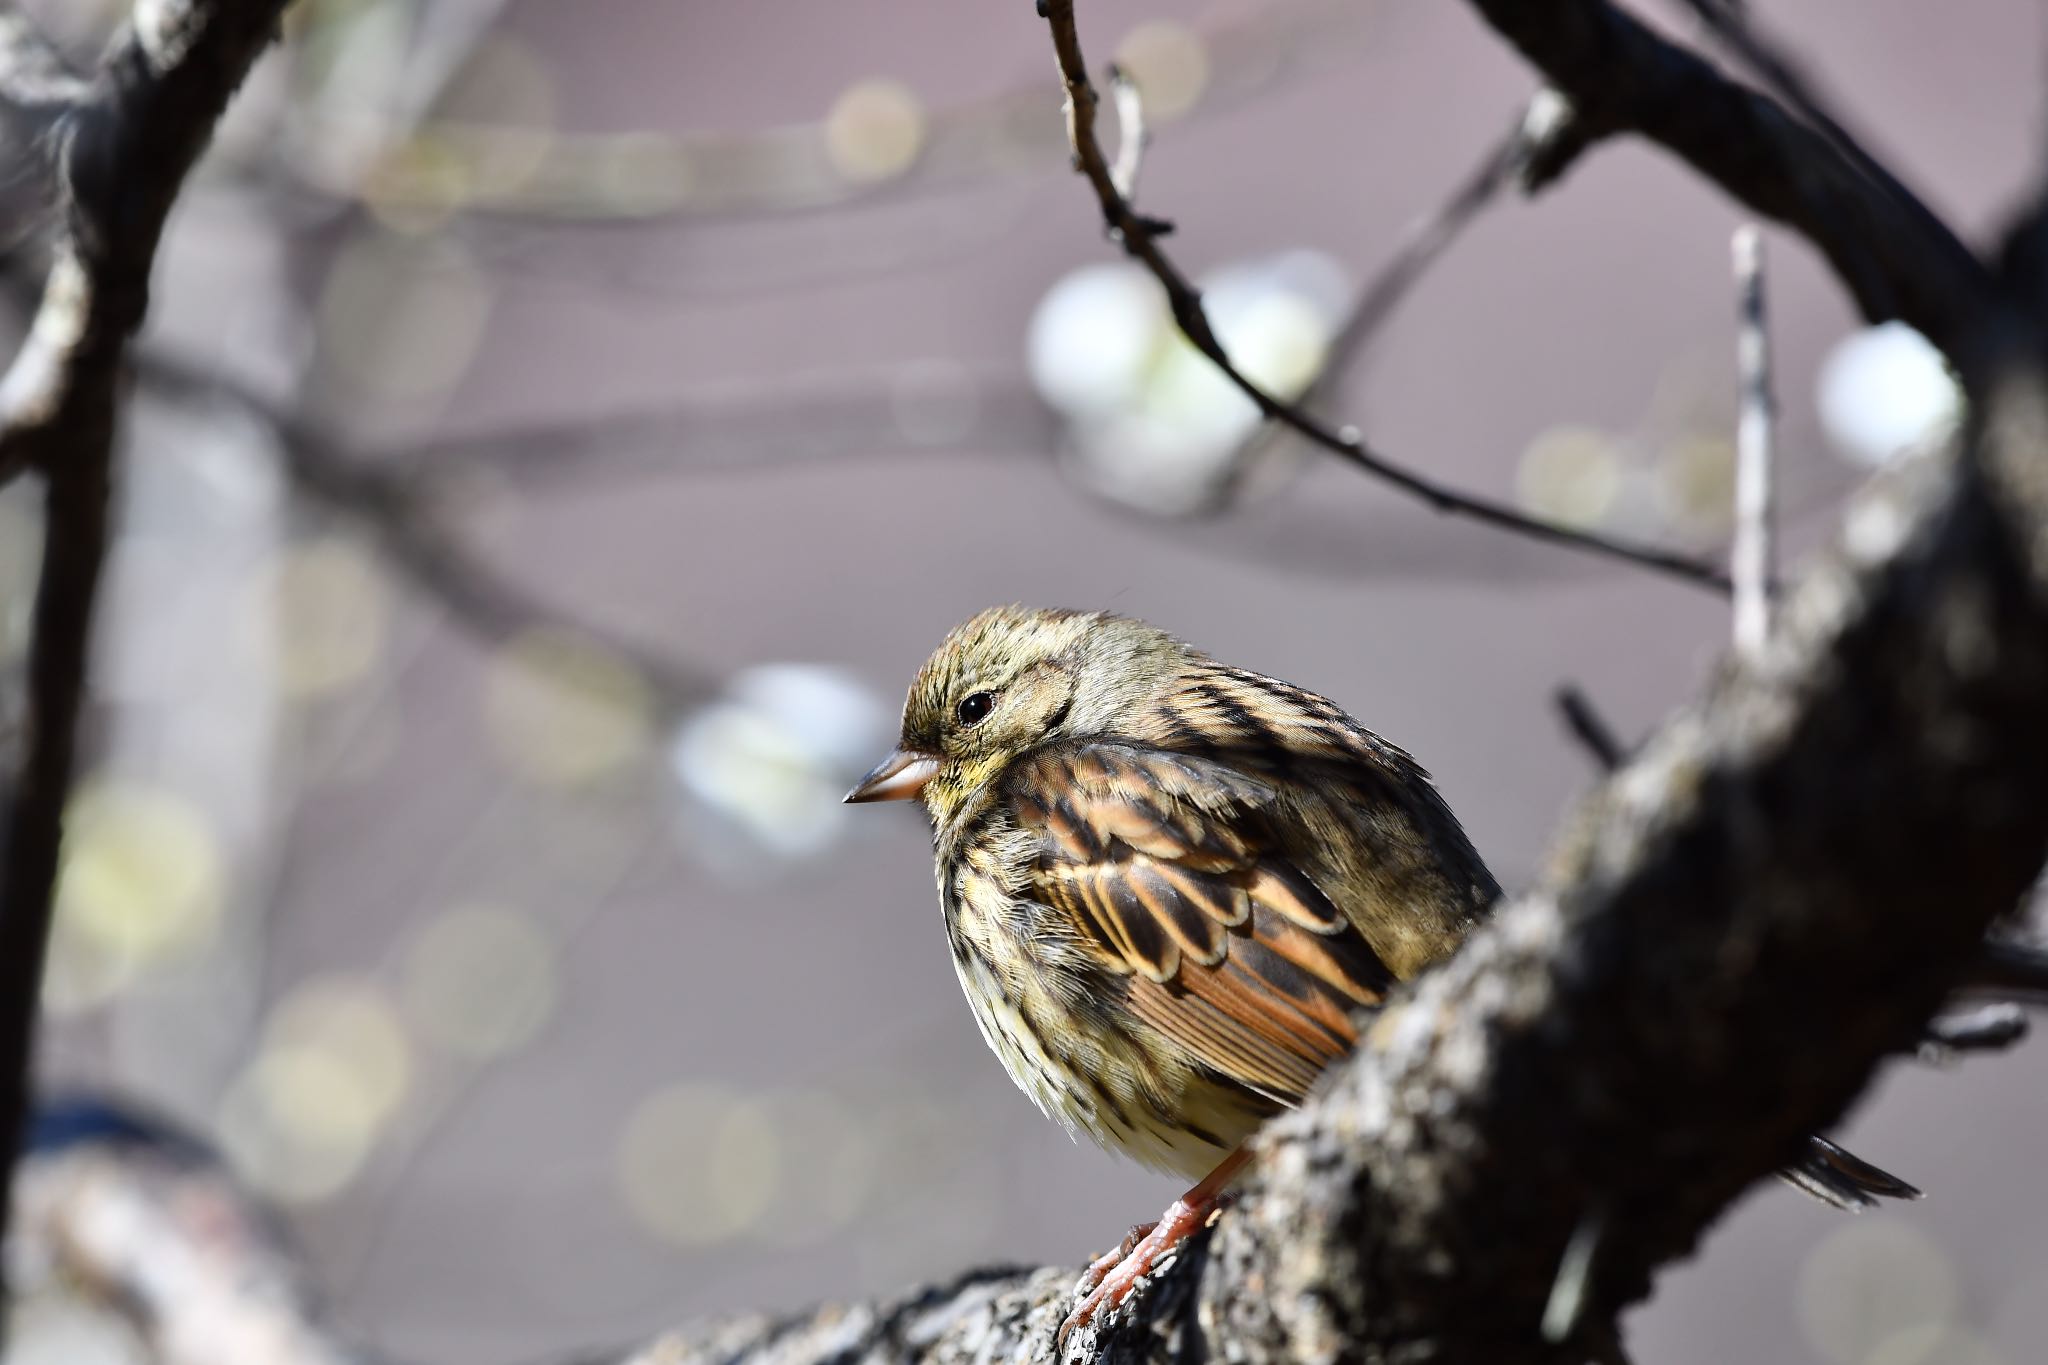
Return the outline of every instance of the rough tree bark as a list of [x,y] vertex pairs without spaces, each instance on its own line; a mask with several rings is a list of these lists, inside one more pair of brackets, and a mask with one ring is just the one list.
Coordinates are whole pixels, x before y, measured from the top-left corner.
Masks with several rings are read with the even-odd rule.
[[[1893,182],[1864,175],[1831,140],[1599,0],[1473,1],[1569,101],[1588,138],[1634,131],[1670,149],[1738,198],[1805,235],[1835,267],[1869,316],[1909,319],[1957,361],[1972,402],[1970,426],[1951,447],[1888,470],[1848,511],[1838,547],[1787,597],[1778,633],[1757,659],[1732,666],[1576,812],[1540,889],[1504,908],[1456,957],[1382,1012],[1364,1046],[1315,1101],[1269,1127],[1242,1199],[1101,1331],[1076,1334],[1069,1358],[1545,1362],[1585,1359],[1666,1262],[1688,1250],[1742,1189],[1786,1160],[1804,1134],[1836,1118],[1887,1055],[1909,1047],[1991,925],[2021,902],[2048,851],[2048,414],[2048,345],[2028,307],[2037,281],[2005,281]],[[632,1355],[640,1362],[1049,1361],[1074,1269],[984,1269],[890,1300],[684,1328]],[[161,1343],[178,1332],[184,1300],[95,1262],[54,1196],[34,1202],[76,1269],[111,1276],[137,1319]],[[1538,1329],[1568,1243],[1591,1248],[1577,1332],[1553,1343]],[[48,1180],[80,1179],[77,1163],[43,1168]]]

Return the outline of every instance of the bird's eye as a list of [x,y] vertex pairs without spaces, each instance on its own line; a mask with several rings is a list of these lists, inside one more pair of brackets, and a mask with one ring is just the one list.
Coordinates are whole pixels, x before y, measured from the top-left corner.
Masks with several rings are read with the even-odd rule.
[[985,691],[969,694],[959,702],[955,712],[961,725],[971,727],[982,721],[993,709],[995,699],[992,693]]

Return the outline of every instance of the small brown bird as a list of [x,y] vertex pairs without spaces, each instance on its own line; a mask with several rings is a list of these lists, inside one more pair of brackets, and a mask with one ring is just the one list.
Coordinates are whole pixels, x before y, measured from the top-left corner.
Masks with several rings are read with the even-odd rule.
[[[922,798],[932,820],[939,894],[956,969],[981,1031],[1014,1080],[1051,1119],[1150,1166],[1200,1181],[1159,1220],[1091,1267],[1088,1289],[1061,1334],[1122,1299],[1161,1255],[1202,1225],[1245,1159],[1239,1146],[1271,1114],[1302,1101],[1323,1071],[1356,1045],[1362,1012],[1380,1004],[1390,988],[1450,954],[1500,895],[1499,887],[1423,768],[1320,694],[1222,664],[1148,624],[1103,613],[1002,607],[983,612],[951,633],[918,674],[905,705],[900,745],[846,797],[853,802]],[[1817,1137],[1787,1180],[1841,1208],[1918,1191]]]

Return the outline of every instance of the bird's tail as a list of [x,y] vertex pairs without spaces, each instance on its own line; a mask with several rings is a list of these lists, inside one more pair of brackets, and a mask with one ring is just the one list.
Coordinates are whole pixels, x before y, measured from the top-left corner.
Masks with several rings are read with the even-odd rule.
[[[1811,1196],[1841,1210],[1858,1211],[1875,1206],[1880,1199],[1918,1199],[1922,1191],[1820,1136],[1810,1137],[1803,1157],[1780,1171],[1781,1178]],[[1966,977],[1958,993],[2048,1006],[2048,949],[2009,940],[1990,939]]]
[[1880,1197],[1907,1200],[1920,1198],[1923,1192],[1899,1178],[1867,1162],[1820,1136],[1811,1136],[1803,1158],[1778,1172],[1786,1181],[1807,1194],[1838,1209],[1855,1212],[1875,1206]]

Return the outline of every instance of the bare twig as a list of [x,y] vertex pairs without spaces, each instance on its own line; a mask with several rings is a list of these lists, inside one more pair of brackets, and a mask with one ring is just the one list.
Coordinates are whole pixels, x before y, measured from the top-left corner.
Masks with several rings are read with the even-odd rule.
[[1627,751],[1583,691],[1575,684],[1566,683],[1555,690],[1554,699],[1568,730],[1585,749],[1603,772],[1611,772],[1627,761]]
[[[65,134],[42,141],[64,201],[65,227],[34,324],[0,386],[0,473],[33,466],[46,476],[45,541],[30,644],[27,734],[31,737],[6,823],[4,868],[0,868],[0,1172],[11,1172],[28,1108],[29,1071],[66,798],[72,778],[76,722],[85,689],[93,608],[107,541],[107,504],[121,356],[145,312],[149,276],[166,215],[227,102],[276,26],[283,0],[158,0],[139,6],[75,104],[57,115]],[[30,61],[36,99],[47,96],[46,71]],[[6,1223],[6,1182],[0,1179],[0,1226]]]
[[1164,288],[1171,313],[1184,336],[1254,404],[1263,417],[1282,425],[1443,514],[1464,516],[1530,537],[1632,563],[1723,592],[1730,590],[1727,578],[1717,568],[1681,554],[1633,544],[1533,519],[1503,504],[1447,488],[1385,458],[1348,429],[1339,431],[1296,406],[1280,401],[1243,375],[1231,362],[1210,323],[1197,290],[1158,245],[1159,224],[1137,213],[1119,191],[1095,128],[1098,99],[1080,49],[1072,0],[1045,0],[1040,9],[1049,22],[1067,98],[1069,128],[1078,169],[1094,189],[1107,226],[1129,256],[1141,263]]
[[1768,643],[1775,576],[1775,473],[1773,465],[1773,428],[1775,401],[1772,385],[1761,238],[1753,224],[1735,230],[1732,253],[1738,296],[1738,360],[1740,403],[1737,432],[1734,532],[1731,566],[1734,589],[1733,641],[1737,655],[1754,660]]
[[273,1220],[236,1188],[225,1171],[195,1154],[120,1140],[82,1142],[23,1162],[19,1222],[12,1236],[22,1257],[81,1293],[86,1302],[129,1323],[157,1365],[216,1365],[260,1361],[278,1365],[341,1365],[369,1361],[318,1326],[302,1270],[277,1237]]
[[[1563,98],[1547,88],[1537,90],[1506,130],[1440,204],[1411,224],[1394,250],[1359,291],[1327,349],[1323,365],[1293,405],[1304,412],[1321,416],[1327,399],[1412,290],[1464,232],[1514,182],[1530,194],[1562,175],[1587,143]],[[1264,455],[1290,434],[1290,430],[1265,422],[1248,435],[1209,502],[1209,510],[1228,508]]]

